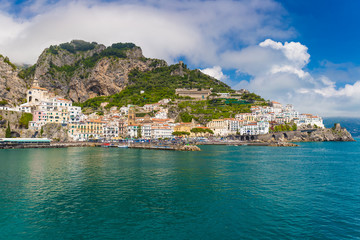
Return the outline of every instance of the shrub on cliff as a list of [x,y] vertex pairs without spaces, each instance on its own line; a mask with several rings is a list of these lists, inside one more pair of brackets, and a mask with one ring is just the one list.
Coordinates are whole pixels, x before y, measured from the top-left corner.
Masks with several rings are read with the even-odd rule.
[[34,116],[30,113],[22,113],[22,114],[19,120],[19,124],[21,127],[25,127],[27,130],[30,121],[32,121],[33,117]]

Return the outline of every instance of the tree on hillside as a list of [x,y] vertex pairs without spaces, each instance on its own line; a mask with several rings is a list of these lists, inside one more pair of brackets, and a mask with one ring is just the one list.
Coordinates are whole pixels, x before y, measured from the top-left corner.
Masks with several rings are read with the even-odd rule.
[[142,131],[141,126],[138,126],[137,132],[137,136],[138,138],[142,138],[142,133],[141,135]]
[[193,133],[195,133],[195,135],[198,135],[198,133],[203,133],[214,134],[214,133],[211,129],[205,128],[192,128],[190,131]]
[[28,129],[29,123],[29,122],[33,120],[33,115],[30,113],[22,113],[22,114],[19,120],[19,125],[22,127],[26,127],[24,128]]
[[190,135],[190,133],[185,131],[176,131],[172,133],[172,135],[177,136],[182,136],[186,135],[186,136]]
[[11,133],[10,124],[8,121],[8,126],[5,133],[5,138],[11,138]]

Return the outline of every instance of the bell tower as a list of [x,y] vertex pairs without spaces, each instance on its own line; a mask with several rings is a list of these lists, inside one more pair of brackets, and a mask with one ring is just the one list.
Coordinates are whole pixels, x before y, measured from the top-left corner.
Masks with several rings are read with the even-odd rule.
[[135,109],[134,107],[130,107],[129,109],[128,116],[128,125],[134,125],[135,123]]
[[35,77],[33,82],[32,87],[40,88],[38,87],[40,87],[39,82],[37,78],[38,77]]

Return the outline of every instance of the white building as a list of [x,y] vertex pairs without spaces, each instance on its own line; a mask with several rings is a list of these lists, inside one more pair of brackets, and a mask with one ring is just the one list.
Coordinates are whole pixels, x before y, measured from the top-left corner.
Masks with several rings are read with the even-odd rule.
[[241,127],[240,130],[240,134],[243,135],[256,135],[265,134],[269,133],[269,123],[267,122],[252,122]]
[[174,129],[169,126],[153,126],[152,129],[152,138],[156,139],[163,138],[161,139],[168,138],[172,138],[173,136],[172,134]]
[[75,106],[71,106],[69,107],[68,108],[69,118],[69,122],[72,123],[79,122],[81,121],[81,117],[82,113],[81,107]]
[[103,135],[105,139],[110,139],[119,137],[119,127],[115,124],[106,124],[103,128]]
[[127,128],[127,136],[131,138],[137,138],[138,136],[138,130],[139,126],[137,125],[128,125]]
[[168,117],[168,110],[166,109],[164,109],[159,111],[155,114],[155,118],[158,119],[167,119]]
[[144,124],[141,126],[141,130],[142,138],[147,139],[151,139],[152,135],[152,126],[149,124]]

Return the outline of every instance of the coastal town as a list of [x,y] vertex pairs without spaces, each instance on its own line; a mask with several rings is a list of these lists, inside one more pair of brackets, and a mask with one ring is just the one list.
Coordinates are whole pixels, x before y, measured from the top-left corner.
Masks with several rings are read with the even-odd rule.
[[[46,124],[55,123],[67,129],[68,136],[71,141],[115,141],[127,138],[132,139],[136,138],[147,139],[170,139],[176,137],[224,137],[232,135],[250,136],[267,134],[274,131],[287,131],[302,128],[325,128],[321,117],[308,114],[302,114],[295,110],[292,105],[284,105],[274,101],[260,105],[252,104],[250,113],[240,113],[231,118],[212,119],[205,124],[201,124],[195,120],[187,122],[182,122],[168,116],[170,106],[174,102],[170,99],[163,99],[158,102],[142,106],[130,105],[119,107],[112,107],[100,114],[96,112],[89,114],[84,114],[80,106],[76,106],[69,100],[55,94],[40,86],[39,81],[35,78],[31,87],[27,91],[26,102],[14,108],[0,107],[0,110],[31,113],[33,118],[29,123],[29,128],[39,133]],[[211,89],[176,89],[176,95],[186,97],[192,101],[201,101],[211,98],[234,99],[229,93],[222,93],[212,94]],[[240,100],[241,94],[249,91],[243,89],[237,92]],[[108,103],[102,103],[103,108]]]

